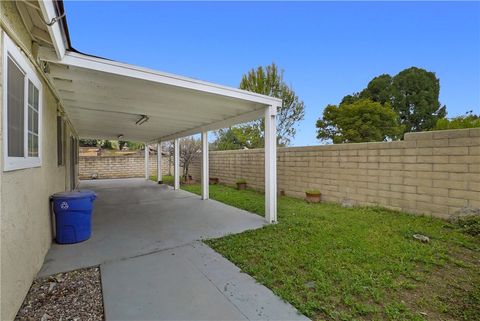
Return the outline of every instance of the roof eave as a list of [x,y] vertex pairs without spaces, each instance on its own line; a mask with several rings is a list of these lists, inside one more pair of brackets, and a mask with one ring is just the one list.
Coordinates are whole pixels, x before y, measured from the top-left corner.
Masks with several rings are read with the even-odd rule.
[[44,21],[48,22],[52,22],[56,19],[60,19],[51,25],[46,25],[50,36],[58,59],[62,59],[67,51],[69,45],[65,35],[65,27],[66,23],[61,22],[66,20],[58,18],[64,13],[60,14],[59,13],[57,5],[57,1],[48,0],[44,1],[39,1],[39,4]]

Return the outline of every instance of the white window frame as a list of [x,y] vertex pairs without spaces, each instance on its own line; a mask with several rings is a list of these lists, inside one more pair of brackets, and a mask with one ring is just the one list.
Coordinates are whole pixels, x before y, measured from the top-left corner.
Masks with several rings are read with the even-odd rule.
[[[9,171],[42,166],[42,144],[43,128],[42,124],[43,106],[43,86],[33,67],[27,58],[7,35],[3,33],[3,69],[3,129],[3,139],[4,171]],[[8,151],[8,91],[7,87],[8,81],[8,61],[9,57],[13,60],[16,65],[20,68],[25,75],[24,82],[24,157],[10,157]],[[29,109],[28,102],[28,86],[29,80],[39,90],[38,123],[38,156],[32,157],[28,156],[28,114]]]

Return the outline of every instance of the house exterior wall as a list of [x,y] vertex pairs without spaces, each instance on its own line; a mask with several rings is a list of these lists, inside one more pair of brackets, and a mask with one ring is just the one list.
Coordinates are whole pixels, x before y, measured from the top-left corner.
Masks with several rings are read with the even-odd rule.
[[[99,179],[128,178],[137,177],[144,177],[145,175],[144,167],[145,157],[136,155],[134,156],[81,156],[79,159],[79,179],[86,180],[91,179],[93,174],[96,174]],[[162,161],[162,174],[167,175],[173,172],[173,162],[171,165],[168,156],[163,156]],[[150,155],[149,160],[149,168],[150,176],[157,176],[157,155]]]
[[[46,83],[42,79],[43,93],[41,98],[43,102],[42,133],[42,167],[24,169],[5,172],[3,168],[3,155],[4,151],[3,128],[0,128],[0,134],[2,138],[0,142],[0,187],[1,201],[0,208],[1,244],[1,293],[0,320],[13,320],[36,274],[41,267],[46,253],[52,241],[52,232],[51,215],[49,205],[49,197],[52,193],[68,190],[70,186],[70,177],[68,169],[70,162],[70,140],[66,138],[66,145],[64,149],[66,164],[62,166],[57,166],[57,134],[56,130],[57,102]],[[0,8],[2,23],[7,25],[15,34],[10,38],[18,45],[19,41],[32,55],[32,41],[22,22],[14,2],[6,1],[0,1]],[[1,110],[0,117],[4,117],[4,108],[3,101],[4,87],[3,81],[0,85],[0,102]],[[0,56],[3,56],[3,38],[7,35],[3,27],[0,33]],[[66,137],[74,135],[66,125],[65,133]],[[0,70],[1,76],[5,71],[5,66],[1,65]],[[0,127],[4,124],[0,120]]]
[[[373,143],[343,144],[302,147],[279,148],[277,152],[278,191],[283,191],[286,195],[303,198],[307,189],[320,189],[323,201],[333,202],[347,202],[359,205],[377,205],[393,209],[447,218],[461,211],[463,207],[480,208],[480,128],[456,130],[408,133],[403,141]],[[233,186],[238,178],[246,179],[249,187],[260,190],[264,190],[264,153],[262,148],[253,150],[213,151],[209,154],[210,177],[218,177],[221,183]],[[200,160],[191,167],[191,173],[197,181],[200,177]]]

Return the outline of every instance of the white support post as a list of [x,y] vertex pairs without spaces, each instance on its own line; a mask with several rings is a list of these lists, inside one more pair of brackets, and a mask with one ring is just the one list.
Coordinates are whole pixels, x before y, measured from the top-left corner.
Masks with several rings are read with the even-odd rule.
[[208,142],[208,132],[206,131],[202,132],[201,136],[202,144],[202,169],[201,173],[202,187],[202,199],[204,200],[208,200],[209,198],[209,160],[208,155],[209,157]]
[[158,184],[162,184],[163,183],[162,172],[162,142],[158,142],[160,143],[157,143],[157,180]]
[[178,138],[174,140],[174,190],[178,190],[180,187],[180,172],[179,174],[180,168],[180,157],[179,144],[179,140]]
[[277,162],[276,154],[277,150],[276,141],[276,106],[269,106],[265,111],[265,130],[264,137],[265,167],[265,218],[269,224],[277,221],[277,183],[276,160]]
[[149,178],[149,148],[147,143],[145,143],[145,163],[144,161],[145,169],[145,179],[148,180]]

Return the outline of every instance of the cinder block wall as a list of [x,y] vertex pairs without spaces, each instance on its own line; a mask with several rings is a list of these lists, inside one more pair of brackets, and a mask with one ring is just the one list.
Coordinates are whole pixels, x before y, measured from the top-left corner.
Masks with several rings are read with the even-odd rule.
[[[374,205],[421,214],[428,214],[444,218],[450,217],[465,207],[480,208],[480,128],[470,129],[409,133],[405,135],[404,141],[369,143],[327,145],[308,147],[279,148],[277,156],[278,164],[278,189],[293,197],[304,197],[304,192],[309,189],[320,189],[323,200],[335,202],[349,201],[359,205]],[[238,178],[246,179],[250,187],[261,190],[264,188],[264,161],[263,148],[254,150],[218,151],[209,152],[210,177],[218,177],[221,183],[233,185]],[[195,180],[200,178],[199,163],[190,170]]]
[[[290,196],[303,197],[306,190],[319,189],[322,193],[323,200],[334,202],[347,202],[359,205],[374,205],[421,214],[426,214],[447,218],[455,214],[464,207],[480,208],[480,128],[469,129],[412,133],[406,134],[403,141],[279,148],[277,154],[278,190]],[[218,177],[221,183],[233,186],[238,178],[245,178],[251,188],[264,190],[264,149],[255,150],[213,151],[209,154],[210,177]],[[87,180],[94,171],[102,178],[144,177],[144,157],[80,157],[80,177]],[[200,180],[200,157],[196,162],[190,166],[190,173],[195,180]],[[156,156],[151,155],[150,162],[150,175],[156,175]],[[163,158],[163,173],[167,175],[169,163],[168,157]]]
[[[97,174],[99,179],[120,178],[143,177],[145,176],[144,167],[145,156],[110,156],[106,157],[88,156],[83,156],[79,158],[79,175],[80,179],[91,179],[93,174]],[[150,175],[157,175],[157,155],[150,155],[149,160],[149,167]],[[162,172],[164,176],[174,171],[169,169],[170,166],[169,157],[163,155],[162,162]]]

